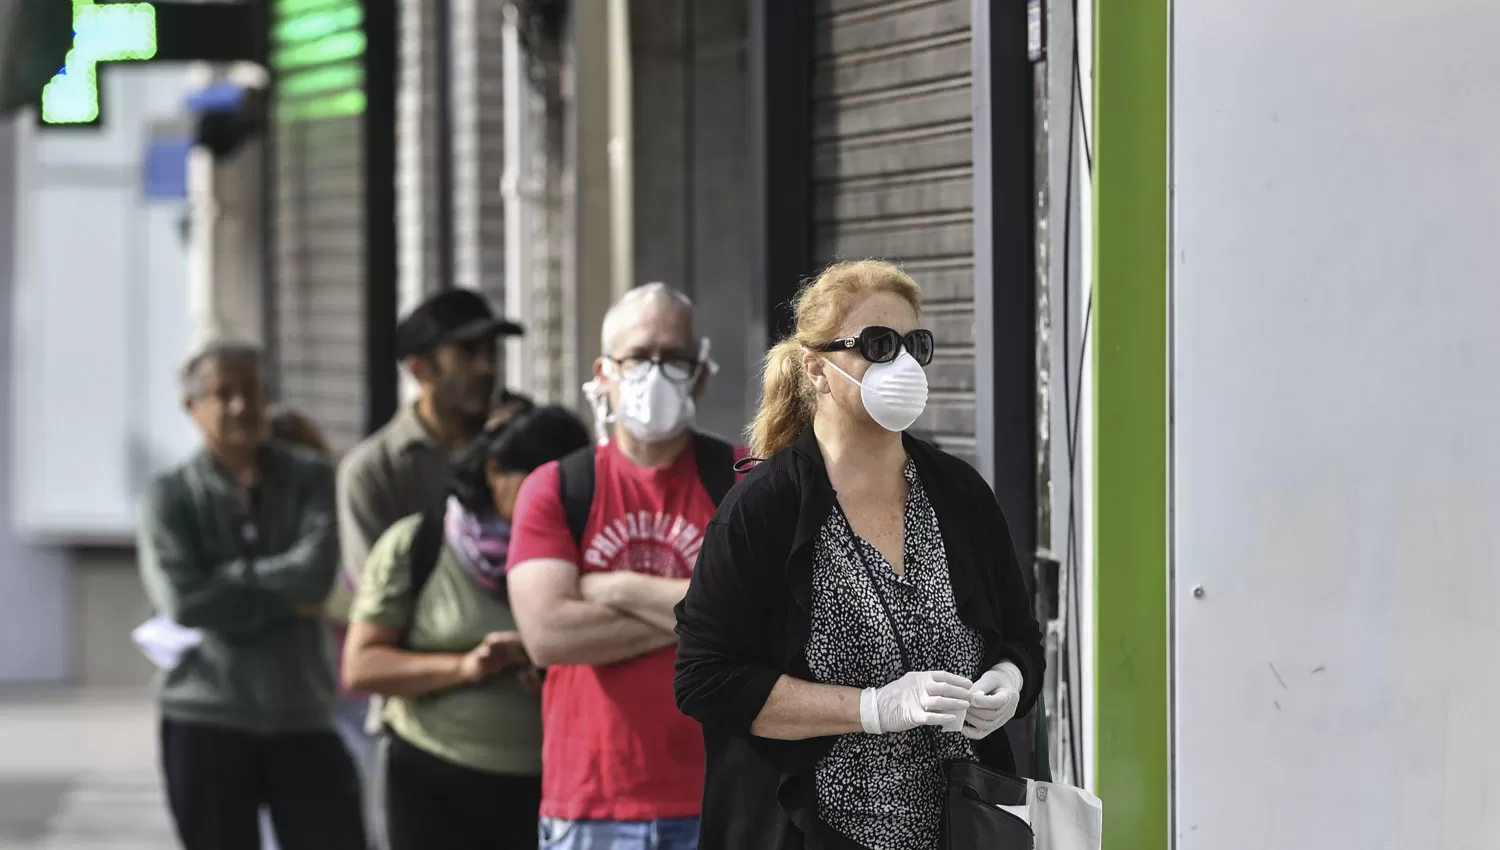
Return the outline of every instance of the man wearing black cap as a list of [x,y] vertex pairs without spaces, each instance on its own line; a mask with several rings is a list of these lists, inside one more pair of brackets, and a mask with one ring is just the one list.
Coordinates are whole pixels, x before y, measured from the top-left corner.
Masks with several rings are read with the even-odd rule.
[[[489,413],[497,379],[496,352],[498,338],[523,334],[521,325],[495,316],[485,298],[470,289],[452,289],[433,296],[414,309],[396,328],[397,357],[421,387],[417,401],[402,408],[390,422],[352,449],[340,463],[337,480],[337,510],[343,574],[340,587],[352,591],[373,543],[395,522],[441,502],[449,492],[451,455],[466,446],[482,430]],[[339,622],[346,620],[349,594],[343,591],[329,605],[330,612]],[[352,721],[357,705],[342,706],[341,719]]]

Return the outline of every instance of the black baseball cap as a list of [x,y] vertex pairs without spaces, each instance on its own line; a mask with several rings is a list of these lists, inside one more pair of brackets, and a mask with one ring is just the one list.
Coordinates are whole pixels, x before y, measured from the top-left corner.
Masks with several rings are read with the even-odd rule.
[[427,299],[396,325],[396,354],[398,359],[430,353],[441,344],[472,341],[491,336],[515,336],[524,334],[523,325],[495,316],[487,300],[473,290],[459,288],[444,291]]

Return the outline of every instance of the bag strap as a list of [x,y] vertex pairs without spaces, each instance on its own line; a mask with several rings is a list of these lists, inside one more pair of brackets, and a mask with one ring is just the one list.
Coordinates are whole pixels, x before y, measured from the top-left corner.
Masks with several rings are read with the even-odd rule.
[[718,507],[736,482],[734,447],[729,443],[708,435],[694,432],[693,439],[695,458],[699,477],[714,505]]
[[591,508],[595,485],[596,472],[595,465],[595,445],[591,443],[570,453],[559,460],[559,495],[569,530],[575,545],[581,547],[584,533]]
[[848,534],[856,558],[870,576],[875,594],[892,630],[903,665],[903,673],[915,672],[915,668],[900,629],[894,617],[881,585],[881,576],[868,561],[861,546],[861,539],[852,528],[852,524],[836,499],[835,506]]
[[[569,530],[575,545],[582,547],[583,537],[591,509],[596,482],[595,448],[592,444],[566,455],[559,462],[559,495]],[[700,433],[693,433],[693,447],[699,478],[716,508],[736,482],[736,472],[734,466],[734,447],[725,441]]]
[[[443,543],[446,503],[441,503],[423,511],[413,536],[409,552],[410,564],[410,588],[409,593],[413,609],[423,590],[435,571]],[[403,630],[403,644],[406,630]]]

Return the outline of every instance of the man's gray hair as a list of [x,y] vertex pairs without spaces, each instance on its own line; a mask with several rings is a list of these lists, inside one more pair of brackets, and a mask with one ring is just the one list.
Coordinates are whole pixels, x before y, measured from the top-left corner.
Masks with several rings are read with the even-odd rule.
[[627,316],[632,309],[649,302],[661,302],[675,305],[687,313],[691,320],[694,309],[693,301],[679,290],[662,282],[651,282],[630,289],[607,311],[602,322],[601,339],[602,353],[608,356]]
[[203,393],[202,368],[206,363],[225,364],[251,364],[259,367],[262,363],[262,353],[259,347],[250,343],[233,340],[213,340],[200,347],[186,359],[179,373],[179,378],[184,398],[197,399]]

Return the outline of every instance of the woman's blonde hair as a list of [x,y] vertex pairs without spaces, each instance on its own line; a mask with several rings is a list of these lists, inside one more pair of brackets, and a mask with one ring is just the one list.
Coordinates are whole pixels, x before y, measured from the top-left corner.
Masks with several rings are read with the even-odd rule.
[[811,425],[816,405],[816,396],[811,382],[801,367],[804,350],[822,345],[835,337],[845,315],[858,300],[876,293],[890,293],[905,299],[917,313],[921,311],[920,291],[914,281],[898,265],[882,260],[841,261],[825,268],[817,278],[803,288],[793,301],[795,332],[771,348],[764,358],[762,374],[763,390],[760,408],[747,431],[750,448],[756,457],[768,457],[791,444]]

